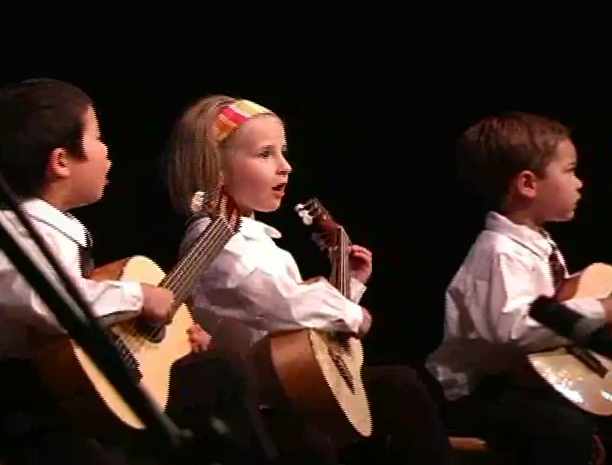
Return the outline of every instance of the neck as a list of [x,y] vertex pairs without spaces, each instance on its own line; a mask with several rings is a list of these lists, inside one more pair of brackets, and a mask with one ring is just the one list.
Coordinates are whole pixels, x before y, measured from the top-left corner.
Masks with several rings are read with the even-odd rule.
[[74,207],[62,192],[52,188],[48,188],[43,190],[39,196],[43,200],[52,205],[59,210],[64,212]]
[[526,226],[533,230],[538,232],[542,230],[544,226],[544,222],[537,219],[533,213],[530,209],[517,209],[513,210],[506,210],[501,212],[514,223]]

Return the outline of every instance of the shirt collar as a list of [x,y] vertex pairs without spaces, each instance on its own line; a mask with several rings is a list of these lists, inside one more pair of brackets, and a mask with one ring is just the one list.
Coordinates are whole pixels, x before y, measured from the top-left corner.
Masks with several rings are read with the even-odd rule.
[[24,201],[21,205],[25,212],[31,217],[38,221],[48,225],[83,247],[87,247],[86,229],[75,217],[68,213],[65,213],[43,200],[38,198],[32,198]]
[[240,232],[243,236],[254,239],[261,239],[267,237],[274,239],[278,239],[282,237],[282,234],[276,229],[262,222],[256,220],[250,217],[241,217],[241,223]]
[[519,224],[513,222],[505,216],[492,211],[487,214],[485,224],[485,229],[503,234],[511,239],[527,248],[539,256],[546,259],[550,256],[555,245],[554,241],[550,237],[545,231],[539,232],[532,229],[527,226]]

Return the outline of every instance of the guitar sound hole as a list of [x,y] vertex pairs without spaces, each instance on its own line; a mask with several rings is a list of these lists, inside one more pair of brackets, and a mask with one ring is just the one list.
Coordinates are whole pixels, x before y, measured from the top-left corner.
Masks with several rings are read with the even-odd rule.
[[328,347],[328,352],[330,357],[337,369],[342,379],[344,380],[352,394],[355,394],[355,386],[349,369],[344,361],[341,356],[334,351],[331,347]]

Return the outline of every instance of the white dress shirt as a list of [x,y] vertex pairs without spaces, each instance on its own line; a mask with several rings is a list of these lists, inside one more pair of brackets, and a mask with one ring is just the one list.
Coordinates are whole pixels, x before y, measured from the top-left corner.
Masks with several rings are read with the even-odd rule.
[[[280,233],[273,228],[252,218],[243,217],[241,228],[229,241],[209,268],[200,277],[193,296],[194,315],[203,322],[214,338],[224,337],[214,329],[223,326],[225,320],[243,323],[243,329],[237,341],[217,341],[223,344],[243,344],[250,346],[269,332],[307,328],[333,331],[357,333],[363,319],[363,312],[359,305],[345,297],[325,279],[321,278],[311,282],[304,282],[294,259],[290,253],[278,247],[272,239],[280,238]],[[188,229],[182,247],[184,253],[210,222],[210,218],[204,217],[193,222]],[[358,302],[366,287],[356,279],[351,279],[351,299]],[[233,348],[244,353],[245,347]]]
[[[564,345],[568,341],[544,327],[528,316],[529,306],[540,295],[553,296],[554,288],[548,260],[554,245],[540,233],[526,226],[514,223],[504,216],[492,211],[487,216],[485,228],[478,237],[446,291],[445,326],[444,339],[441,345],[429,358],[427,366],[442,384],[447,398],[452,400],[469,394],[484,375],[506,372],[524,361],[524,354]],[[602,304],[594,298],[580,298],[564,302],[571,308],[588,317],[604,319],[605,313]]]
[[[86,299],[90,304],[95,315],[101,317],[120,311],[129,311],[138,312],[142,306],[143,299],[141,285],[135,282],[108,281],[100,282],[82,278],[80,269],[79,246],[86,246],[86,231],[82,224],[73,217],[67,215],[41,199],[29,199],[22,203],[23,208],[66,272],[74,281]],[[0,251],[0,359],[11,357],[26,358],[30,356],[32,345],[37,343],[32,338],[32,334],[61,334],[65,332],[49,309],[15,268],[5,254]],[[54,273],[44,257],[13,213],[5,210],[0,210],[0,221],[23,246],[35,261],[49,277],[61,286],[59,277]]]

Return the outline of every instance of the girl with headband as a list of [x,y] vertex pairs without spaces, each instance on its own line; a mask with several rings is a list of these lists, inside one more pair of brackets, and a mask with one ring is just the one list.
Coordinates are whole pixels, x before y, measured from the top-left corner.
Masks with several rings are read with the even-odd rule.
[[[287,146],[284,123],[274,112],[254,102],[216,95],[200,99],[186,110],[175,125],[168,153],[168,179],[171,198],[176,209],[183,214],[189,214],[192,197],[198,191],[229,197],[236,206],[241,218],[241,227],[229,240],[211,265],[199,278],[193,298],[193,309],[213,338],[216,348],[246,357],[253,345],[269,333],[309,328],[323,331],[348,333],[362,338],[372,325],[370,313],[358,304],[372,270],[372,255],[368,249],[353,244],[350,251],[352,298],[346,298],[325,279],[304,282],[293,256],[274,243],[282,235],[274,228],[257,220],[255,212],[273,212],[280,208],[293,169],[287,158]],[[440,423],[432,400],[412,369],[404,366],[364,367],[363,376],[373,416],[374,430],[372,438],[361,443],[376,444],[385,449],[377,451],[377,463],[387,458],[390,463],[448,463],[448,440]],[[303,448],[285,454],[286,463],[334,463],[345,444],[337,444],[313,425],[299,424],[290,406],[280,402],[271,404],[274,419],[284,418],[293,429],[302,428]],[[190,222],[182,246],[185,251],[211,222],[209,216],[197,216]],[[256,392],[262,394],[262,385],[255,380]],[[246,373],[252,373],[246,362]],[[359,444],[349,449],[361,449]]]

